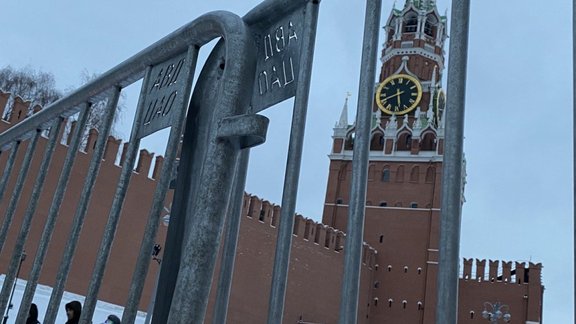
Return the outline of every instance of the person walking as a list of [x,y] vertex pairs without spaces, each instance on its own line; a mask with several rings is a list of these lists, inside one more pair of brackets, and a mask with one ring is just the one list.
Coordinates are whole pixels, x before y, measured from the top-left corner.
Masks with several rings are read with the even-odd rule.
[[64,324],[79,324],[79,320],[81,315],[82,307],[81,303],[78,301],[74,301],[67,303],[65,306],[66,313],[68,321]]
[[106,320],[103,324],[121,324],[121,322],[120,318],[115,315],[111,314],[113,315],[109,315]]
[[40,322],[38,320],[38,309],[36,304],[32,303],[29,310],[29,314],[27,320],[26,319],[26,324],[40,324]]

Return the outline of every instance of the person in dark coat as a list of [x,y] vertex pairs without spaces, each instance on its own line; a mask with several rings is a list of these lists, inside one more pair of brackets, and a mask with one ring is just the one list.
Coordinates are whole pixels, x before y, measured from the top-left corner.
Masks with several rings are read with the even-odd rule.
[[82,306],[80,302],[78,301],[74,301],[67,303],[65,306],[66,313],[68,321],[67,320],[66,324],[78,324],[81,314]]
[[105,324],[121,324],[121,322],[120,318],[115,315],[109,315],[104,323]]
[[38,320],[38,309],[36,304],[32,303],[29,310],[29,314],[27,320],[26,319],[26,324],[40,324],[40,322]]

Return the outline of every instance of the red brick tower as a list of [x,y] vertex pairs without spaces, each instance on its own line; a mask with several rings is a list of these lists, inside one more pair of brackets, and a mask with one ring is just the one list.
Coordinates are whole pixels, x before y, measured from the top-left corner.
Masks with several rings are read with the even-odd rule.
[[[446,38],[446,17],[439,14],[433,0],[414,1],[408,0],[402,9],[393,9],[385,25],[386,41],[381,57],[382,66],[373,107],[369,107],[373,112],[364,240],[378,250],[378,269],[375,273],[373,297],[370,315],[372,323],[433,323],[438,246],[438,230],[440,202],[440,187],[444,131],[442,122],[443,94],[441,87],[442,72],[444,68],[444,45]],[[354,144],[355,125],[347,125],[347,103],[334,131],[334,137],[323,219],[323,223],[341,230],[346,231],[351,173],[352,149]]]
[[[444,93],[441,88],[442,74],[444,70],[444,46],[447,35],[446,17],[439,14],[434,0],[407,0],[402,9],[393,9],[384,27],[386,39],[381,58],[382,65],[379,81],[375,86],[375,99],[372,107],[373,117],[372,122],[367,190],[364,240],[378,251],[371,292],[370,303],[359,306],[368,308],[367,323],[435,323],[436,291],[439,240],[440,190],[444,141]],[[483,313],[489,303],[506,304],[515,322],[541,323],[543,288],[541,281],[541,264],[517,262],[513,270],[512,262],[490,261],[490,267],[485,269],[486,260],[477,260],[473,277],[472,259],[466,259],[459,287],[459,323],[486,323]],[[347,100],[341,116],[334,129],[330,166],[323,218],[324,224],[346,232],[355,126],[347,123]]]

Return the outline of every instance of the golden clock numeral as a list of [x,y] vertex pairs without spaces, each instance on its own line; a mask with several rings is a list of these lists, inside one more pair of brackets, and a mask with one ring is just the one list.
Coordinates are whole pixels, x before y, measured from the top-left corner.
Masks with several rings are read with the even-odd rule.
[[399,83],[402,84],[403,82],[403,78],[399,78]]
[[416,96],[419,94],[417,93],[411,93],[411,96]]
[[409,88],[412,90],[416,88],[416,85],[413,85],[413,86]]
[[409,108],[405,105],[403,105],[404,110],[405,109],[407,109]]
[[390,111],[392,110],[392,107],[389,103],[385,108]]
[[398,106],[394,106],[394,111],[399,111],[399,107]]
[[395,81],[393,80],[391,80],[390,83],[391,85],[395,85]]
[[410,99],[409,102],[411,104],[412,104],[416,101],[414,99]]

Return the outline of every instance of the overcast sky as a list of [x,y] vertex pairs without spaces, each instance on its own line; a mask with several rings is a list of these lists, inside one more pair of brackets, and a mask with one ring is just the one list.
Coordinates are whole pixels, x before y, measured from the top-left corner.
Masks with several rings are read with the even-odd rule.
[[[573,323],[572,158],[572,126],[571,1],[501,0],[472,1],[471,9],[465,133],[465,151],[467,163],[466,201],[463,211],[461,256],[466,257],[543,262],[544,300],[544,318],[547,323]],[[200,15],[213,10],[229,10],[241,16],[261,1],[254,0],[168,1],[131,0],[119,1],[103,0],[90,2],[57,0],[47,1],[9,0],[2,3],[0,26],[3,35],[0,53],[0,66],[11,65],[17,67],[31,66],[54,74],[59,88],[77,87],[82,71],[102,73]],[[364,1],[325,0],[321,3],[297,212],[320,221],[325,193],[332,129],[339,116],[347,92],[351,92],[349,111],[353,121],[357,101],[364,13]],[[292,100],[264,111],[271,121],[267,142],[253,151],[247,190],[277,204],[281,199]],[[131,94],[138,91],[135,86],[128,89],[128,106],[118,133],[127,139],[136,99]],[[160,135],[145,141],[143,145],[159,153],[164,151],[159,143]],[[394,2],[386,0],[383,4],[383,22],[387,19]],[[438,7],[441,14],[450,9],[450,0],[438,0]]]

